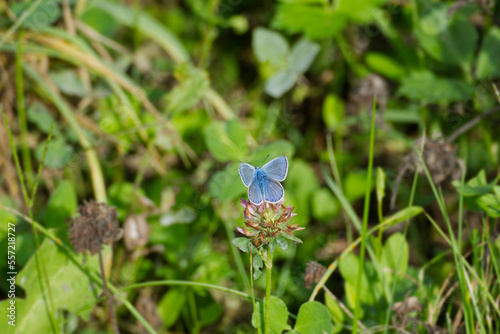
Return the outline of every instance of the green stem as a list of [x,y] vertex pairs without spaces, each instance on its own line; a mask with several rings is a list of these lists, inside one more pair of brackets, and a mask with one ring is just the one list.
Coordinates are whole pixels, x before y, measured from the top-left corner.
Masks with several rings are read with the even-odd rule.
[[256,313],[257,312],[255,300],[254,286],[253,283],[253,258],[252,247],[251,245],[249,250],[250,258],[250,277],[251,293],[253,309],[257,319],[257,328],[258,334],[262,334],[261,328],[260,323],[261,325],[260,317],[259,319],[260,314]]
[[273,255],[268,249],[267,254],[267,258],[265,262],[267,273],[266,278],[266,286],[265,309],[265,334],[269,334],[270,332],[270,308],[271,286],[272,264],[272,257]]
[[23,54],[22,44],[23,30],[20,30],[18,38],[19,41],[16,56],[15,68],[16,88],[16,96],[17,108],[19,119],[19,124],[23,165],[25,171],[27,187],[31,189],[33,178],[33,168],[27,138],[27,123],[25,103],[24,90],[22,66]]
[[371,126],[370,140],[369,161],[365,199],[363,215],[363,221],[361,231],[361,242],[358,266],[358,270],[356,284],[356,290],[355,309],[353,322],[352,333],[357,333],[358,327],[358,322],[361,310],[361,300],[360,295],[362,278],[364,270],[364,261],[366,242],[368,236],[367,231],[371,186],[373,165],[374,147],[375,121],[375,112],[376,100],[374,95],[373,104]]

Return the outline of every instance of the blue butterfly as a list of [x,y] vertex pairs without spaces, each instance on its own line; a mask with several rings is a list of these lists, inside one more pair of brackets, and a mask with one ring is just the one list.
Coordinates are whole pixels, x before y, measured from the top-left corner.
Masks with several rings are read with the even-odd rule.
[[280,156],[270,161],[261,168],[245,163],[241,163],[239,167],[239,173],[243,183],[248,189],[248,197],[251,202],[256,205],[260,205],[264,201],[272,203],[278,203],[284,196],[284,190],[280,182],[286,179],[288,168],[288,159],[284,156]]

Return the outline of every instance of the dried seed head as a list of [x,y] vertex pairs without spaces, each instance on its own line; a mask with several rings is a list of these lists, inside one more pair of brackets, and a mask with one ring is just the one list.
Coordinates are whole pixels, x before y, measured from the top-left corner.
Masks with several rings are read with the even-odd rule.
[[[452,146],[448,141],[442,140],[437,141],[426,137],[422,153],[423,159],[430,173],[435,184],[440,184],[451,176],[456,169],[457,165],[457,158],[455,157],[456,147]],[[416,171],[420,174],[424,174],[424,170],[420,163],[418,155],[415,149],[412,153],[405,158],[405,163],[407,163],[410,171]],[[423,138],[418,138],[415,142],[415,147],[418,151],[421,147]]]
[[370,74],[365,77],[357,80],[354,85],[348,96],[349,99],[347,107],[347,113],[356,115],[367,111],[367,110],[371,111],[373,102],[373,97],[376,96],[376,102],[380,109],[380,110],[384,110],[386,106],[389,93],[388,85],[386,80],[380,76],[375,74]]
[[101,250],[102,244],[109,244],[120,239],[122,235],[122,231],[118,226],[118,222],[116,210],[103,203],[92,202],[87,203],[78,209],[80,216],[73,219],[70,223],[68,231],[70,241],[76,252],[86,253],[88,250],[92,256]]
[[326,267],[323,266],[317,262],[313,261],[311,261],[307,263],[304,277],[305,287],[309,289],[310,288],[312,284],[317,284],[326,271]]

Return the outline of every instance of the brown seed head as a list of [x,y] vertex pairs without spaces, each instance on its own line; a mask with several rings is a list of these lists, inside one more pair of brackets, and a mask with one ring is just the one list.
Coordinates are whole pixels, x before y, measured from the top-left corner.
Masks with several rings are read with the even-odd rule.
[[92,202],[86,203],[78,209],[80,216],[73,219],[70,223],[68,231],[70,241],[76,252],[86,253],[88,250],[92,256],[101,250],[102,244],[109,244],[120,239],[122,235],[122,231],[118,226],[118,222],[116,210],[103,203]]

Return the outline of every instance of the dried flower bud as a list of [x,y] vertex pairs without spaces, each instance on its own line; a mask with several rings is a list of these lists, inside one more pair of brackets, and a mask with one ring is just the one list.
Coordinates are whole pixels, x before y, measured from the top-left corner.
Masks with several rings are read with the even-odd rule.
[[307,263],[305,273],[304,280],[305,286],[308,290],[310,288],[312,284],[317,284],[326,271],[328,269],[322,265],[315,261],[311,261]]
[[118,222],[116,210],[103,203],[92,202],[87,203],[78,209],[80,216],[73,219],[70,223],[68,231],[70,241],[76,252],[86,253],[88,250],[92,256],[99,252],[103,244],[109,244],[120,239],[122,235],[122,231],[118,226]]

